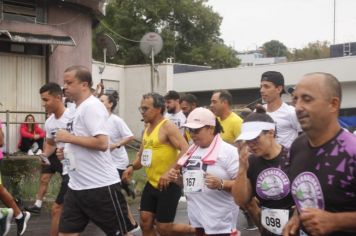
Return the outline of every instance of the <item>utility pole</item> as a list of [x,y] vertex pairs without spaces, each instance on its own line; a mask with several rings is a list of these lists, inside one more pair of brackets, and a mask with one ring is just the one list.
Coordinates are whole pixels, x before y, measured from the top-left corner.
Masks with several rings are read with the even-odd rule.
[[334,4],[333,11],[334,9],[333,14],[333,44],[335,44],[335,40],[336,36],[335,37],[336,27],[336,0],[334,0]]

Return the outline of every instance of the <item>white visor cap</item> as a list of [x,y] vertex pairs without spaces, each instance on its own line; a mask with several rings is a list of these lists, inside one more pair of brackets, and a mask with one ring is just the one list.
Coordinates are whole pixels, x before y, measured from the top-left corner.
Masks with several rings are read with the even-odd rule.
[[242,124],[241,133],[237,139],[236,140],[236,141],[245,140],[250,140],[254,139],[258,137],[262,131],[267,130],[274,130],[276,129],[276,125],[274,123],[257,121],[254,121],[250,122],[246,122]]

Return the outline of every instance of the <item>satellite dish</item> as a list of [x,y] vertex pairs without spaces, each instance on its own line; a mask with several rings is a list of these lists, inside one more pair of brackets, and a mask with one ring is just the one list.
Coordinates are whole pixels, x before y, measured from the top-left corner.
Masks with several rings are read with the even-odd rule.
[[152,32],[149,32],[144,35],[140,41],[140,49],[144,54],[148,56],[154,54],[152,55],[157,55],[162,49],[163,45],[163,41],[160,35],[156,33]]
[[109,35],[105,34],[101,34],[97,36],[96,41],[98,48],[99,48],[104,51],[109,58],[113,58],[116,54],[117,53],[119,48],[117,44],[115,42]]

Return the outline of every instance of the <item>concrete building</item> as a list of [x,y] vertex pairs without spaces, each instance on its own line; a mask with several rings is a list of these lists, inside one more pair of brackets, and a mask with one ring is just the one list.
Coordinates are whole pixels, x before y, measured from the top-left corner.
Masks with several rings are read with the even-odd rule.
[[[64,71],[68,66],[81,64],[91,69],[92,57],[92,27],[97,23],[97,19],[105,14],[106,0],[68,0],[64,1],[40,0],[0,0],[0,105],[0,118],[4,123],[7,117],[3,112],[7,110],[14,111],[38,112],[42,110],[38,90],[47,80],[62,84]],[[10,152],[16,151],[16,137],[18,133],[19,126],[14,123],[5,127],[5,133],[9,132],[11,141]],[[26,114],[20,114],[12,113],[7,119],[13,122],[22,122]],[[35,115],[38,121],[44,122],[44,115]]]
[[[233,104],[238,108],[253,104],[257,102],[261,102],[259,93],[260,77],[263,72],[271,70],[279,71],[284,75],[286,87],[295,85],[304,74],[314,72],[326,72],[335,75],[339,80],[342,87],[343,97],[340,115],[343,120],[351,121],[345,117],[353,119],[356,115],[356,83],[356,72],[353,68],[356,62],[356,57],[341,57],[333,58],[286,63],[262,66],[238,68],[219,70],[214,70],[207,72],[198,72],[174,75],[174,79],[173,88],[180,92],[189,92],[194,94],[200,99],[201,105],[209,105],[210,101],[211,91],[219,89],[227,89],[233,94]],[[285,101],[290,101],[291,97],[287,94],[282,97]],[[356,128],[355,122],[350,122],[352,128]]]
[[287,58],[285,57],[263,57],[265,56],[261,53],[257,51],[253,51],[255,52],[250,52],[243,54],[238,54],[237,57],[241,60],[240,65],[240,67],[253,66],[263,65],[267,65],[281,63],[287,62]]
[[[239,108],[255,102],[261,102],[259,93],[260,79],[262,73],[269,70],[273,70],[280,71],[285,76],[285,82],[287,86],[294,86],[304,74],[319,71],[332,73],[339,79],[342,85],[343,92],[342,111],[341,115],[346,116],[352,116],[356,115],[356,70],[353,69],[356,64],[356,57],[343,57],[341,58],[335,58],[268,65],[263,66],[247,67],[203,71],[183,73],[173,73],[174,64],[160,64],[157,68],[159,72],[155,74],[154,85],[155,83],[154,91],[163,95],[167,91],[172,89],[184,93],[192,93],[197,96],[202,106],[208,106],[210,103],[210,99],[212,91],[220,89],[227,89],[232,93],[234,108]],[[99,62],[93,62],[93,76],[97,85],[102,78],[108,89],[118,89],[120,96],[119,109],[117,112],[128,124],[134,133],[136,138],[140,138],[143,128],[140,114],[137,109],[143,94],[150,91],[150,65],[127,66],[107,65],[102,75],[97,67],[104,65]],[[291,97],[286,93],[282,99],[288,101]]]

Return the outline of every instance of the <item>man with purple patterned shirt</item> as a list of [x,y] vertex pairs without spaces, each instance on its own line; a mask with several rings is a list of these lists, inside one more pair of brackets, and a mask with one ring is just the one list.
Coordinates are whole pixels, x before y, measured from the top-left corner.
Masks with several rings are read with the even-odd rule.
[[298,211],[284,228],[284,235],[294,235],[300,226],[303,232],[310,235],[356,235],[356,137],[350,133],[346,132],[339,126],[338,118],[342,95],[340,82],[332,75],[325,73],[312,73],[304,76],[297,85],[293,95],[296,109],[296,113],[304,133],[295,140],[291,147],[290,154],[291,165],[290,166],[291,192]]

